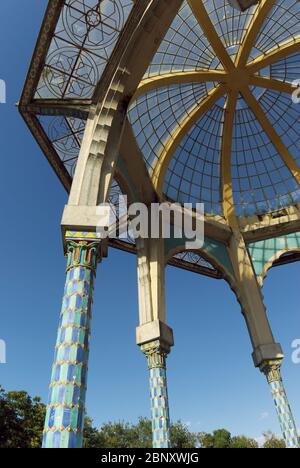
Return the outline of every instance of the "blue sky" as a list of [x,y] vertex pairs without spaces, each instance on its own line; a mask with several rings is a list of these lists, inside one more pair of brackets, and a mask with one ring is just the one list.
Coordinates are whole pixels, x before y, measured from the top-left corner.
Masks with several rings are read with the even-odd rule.
[[[63,254],[60,230],[60,219],[67,195],[17,112],[15,104],[19,98],[47,2],[43,0],[11,0],[0,5],[0,79],[7,81],[7,105],[0,105],[1,158],[2,168],[0,175],[1,217],[1,307],[0,338],[7,342],[7,364],[0,366],[0,383],[8,390],[23,389],[46,400],[64,282],[65,261]],[[236,433],[259,437],[262,431],[270,429],[277,433],[279,429],[267,383],[262,375],[253,366],[251,358],[251,346],[244,320],[234,296],[225,282],[220,282],[170,268],[167,271],[167,297],[168,323],[174,330],[176,345],[168,360],[168,372],[171,415],[174,420],[180,419],[190,424],[193,431],[209,431],[223,426]],[[108,257],[99,267],[96,287],[87,408],[97,425],[110,420],[134,421],[140,416],[149,416],[148,379],[145,359],[135,344],[135,329],[138,317],[137,298],[136,261],[134,256],[111,250]],[[265,284],[264,293],[274,334],[287,353],[283,372],[289,398],[297,421],[300,427],[299,367],[291,362],[291,341],[300,337],[299,264],[272,270]]]

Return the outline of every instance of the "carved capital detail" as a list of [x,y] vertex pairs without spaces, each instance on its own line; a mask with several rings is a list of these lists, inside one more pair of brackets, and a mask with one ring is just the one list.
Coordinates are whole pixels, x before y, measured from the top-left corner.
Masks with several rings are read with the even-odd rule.
[[264,361],[260,367],[260,369],[266,376],[269,384],[276,381],[281,381],[282,379],[281,374],[281,370],[282,360],[272,360],[268,361]]
[[166,368],[166,360],[169,350],[163,347],[162,346],[160,340],[155,340],[157,341],[150,342],[143,345],[141,347],[142,352],[146,355],[148,362],[149,371],[150,370],[156,368]]
[[80,267],[91,269],[95,274],[96,272],[97,264],[100,258],[100,242],[74,241],[71,240],[67,242],[67,271],[73,268]]

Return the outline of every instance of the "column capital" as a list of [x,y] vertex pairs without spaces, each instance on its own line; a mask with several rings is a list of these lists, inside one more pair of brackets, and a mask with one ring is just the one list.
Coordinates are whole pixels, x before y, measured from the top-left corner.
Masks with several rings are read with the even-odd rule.
[[83,267],[92,270],[95,274],[98,262],[101,258],[100,246],[100,242],[93,242],[77,240],[67,240],[66,244],[67,254],[67,273],[71,268]]
[[168,350],[163,346],[159,340],[155,340],[157,341],[150,342],[145,344],[140,347],[142,351],[145,355],[147,357],[149,370],[156,368],[166,368],[166,360],[169,350]]
[[260,368],[261,372],[265,374],[267,378],[269,384],[274,383],[272,382],[280,381],[282,380],[281,373],[282,359],[278,359],[276,360],[272,360],[264,361],[260,366]]

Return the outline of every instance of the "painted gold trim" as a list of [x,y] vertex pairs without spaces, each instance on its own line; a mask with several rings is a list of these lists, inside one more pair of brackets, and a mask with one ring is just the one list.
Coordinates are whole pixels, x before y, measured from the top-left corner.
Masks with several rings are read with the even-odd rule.
[[183,138],[197,121],[203,115],[227,92],[227,87],[224,85],[219,85],[211,91],[200,103],[177,127],[166,144],[160,156],[159,157],[153,172],[152,180],[155,188],[160,196],[162,196],[164,181],[168,166],[175,152]]
[[241,92],[245,100],[251,109],[258,120],[263,129],[270,139],[272,143],[293,175],[299,185],[300,183],[300,169],[291,154],[274,128],[260,105],[251,92],[248,88],[243,88]]
[[223,71],[211,70],[197,70],[193,71],[174,72],[155,76],[142,80],[133,98],[133,101],[137,99],[141,96],[156,89],[174,85],[192,83],[215,82],[213,81],[225,82],[227,78],[227,74]]

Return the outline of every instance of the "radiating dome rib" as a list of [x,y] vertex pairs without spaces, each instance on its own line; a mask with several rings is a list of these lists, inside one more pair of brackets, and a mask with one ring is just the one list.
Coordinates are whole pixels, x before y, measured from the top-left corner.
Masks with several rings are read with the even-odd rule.
[[241,12],[231,7],[227,0],[204,0],[203,3],[218,34],[229,53],[234,58],[238,50],[238,46],[240,45],[245,34],[254,16],[257,6],[252,7],[245,12]]
[[150,173],[154,170],[155,165],[162,150],[165,146],[174,129],[180,124],[207,94],[207,89],[205,84],[194,84],[176,85],[155,90],[140,97],[132,106],[129,113],[129,118],[139,146],[142,151]]
[[207,70],[214,67],[215,55],[207,39],[203,33],[187,2],[188,1],[184,1],[167,34],[160,46],[145,76],[157,75],[173,71],[194,70],[200,69]]
[[259,35],[255,44],[255,49],[263,54],[277,48],[282,44],[297,38],[300,34],[299,26],[300,20],[300,9],[298,0],[276,0],[276,3],[267,16]]
[[232,163],[233,193],[234,197],[236,214],[239,216],[247,216],[255,214],[262,214],[282,208],[300,201],[300,188],[296,181],[266,134],[252,111],[247,105],[242,97],[243,108],[237,109],[234,124],[234,133],[232,153]]
[[299,53],[294,54],[287,57],[277,62],[273,63],[270,67],[270,77],[281,81],[286,82],[292,83],[296,80],[299,80],[300,74],[300,43],[299,46]]
[[299,142],[300,128],[300,105],[291,102],[291,95],[279,93],[275,91],[267,90],[262,96],[260,100],[261,105],[275,129],[299,166],[300,166],[300,146]]

